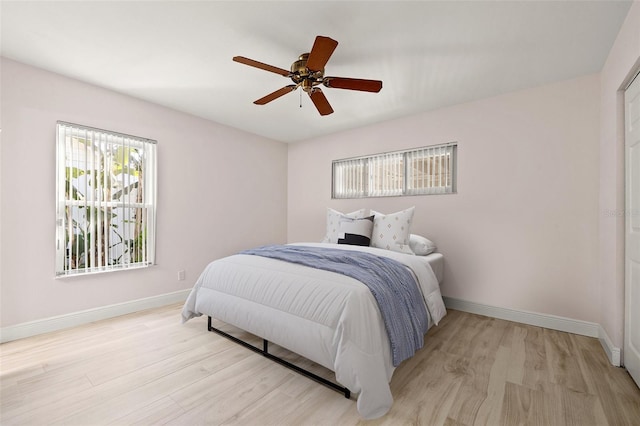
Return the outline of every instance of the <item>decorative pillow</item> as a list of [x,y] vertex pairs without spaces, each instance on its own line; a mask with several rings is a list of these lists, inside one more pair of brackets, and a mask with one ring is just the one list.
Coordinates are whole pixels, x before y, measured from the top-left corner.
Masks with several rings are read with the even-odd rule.
[[414,234],[410,234],[409,239],[409,244],[411,249],[416,255],[423,256],[430,254],[436,250],[436,246],[433,242],[426,238],[422,236]]
[[414,254],[409,245],[409,235],[415,207],[398,212],[386,215],[372,210],[371,212],[374,216],[374,225],[371,243],[371,246],[375,247],[408,254]]
[[338,237],[338,231],[340,219],[344,217],[351,218],[364,218],[366,209],[361,209],[350,213],[344,214],[333,209],[327,207],[326,234],[322,242],[325,243],[337,243]]
[[358,219],[344,217],[340,219],[337,244],[343,244],[365,246],[369,246],[371,241],[371,237],[373,229],[374,220],[374,216],[369,216],[369,217]]

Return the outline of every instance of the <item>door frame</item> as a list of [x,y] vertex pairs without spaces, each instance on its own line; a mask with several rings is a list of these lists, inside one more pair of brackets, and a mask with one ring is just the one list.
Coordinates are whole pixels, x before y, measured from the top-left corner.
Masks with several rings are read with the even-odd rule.
[[[627,242],[628,229],[633,213],[632,208],[629,204],[629,195],[628,188],[630,176],[629,173],[629,162],[627,146],[627,110],[626,93],[633,83],[640,84],[640,67],[637,63],[633,69],[627,82],[621,91],[623,96],[623,112],[624,132],[623,136],[624,146],[623,145],[624,153],[624,213],[624,234],[623,238],[625,250],[624,259],[624,297],[623,346],[621,364],[625,367],[625,356],[628,348],[629,334],[629,323],[631,304],[629,292],[630,292],[629,262],[627,254]],[[638,386],[640,386],[640,377],[632,377]],[[640,306],[635,306],[634,309],[640,309]]]

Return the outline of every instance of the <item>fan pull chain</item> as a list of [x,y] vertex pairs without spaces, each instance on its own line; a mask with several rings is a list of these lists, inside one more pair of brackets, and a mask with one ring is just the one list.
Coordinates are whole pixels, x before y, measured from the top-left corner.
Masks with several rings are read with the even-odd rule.
[[299,91],[300,95],[300,108],[302,108],[302,91]]

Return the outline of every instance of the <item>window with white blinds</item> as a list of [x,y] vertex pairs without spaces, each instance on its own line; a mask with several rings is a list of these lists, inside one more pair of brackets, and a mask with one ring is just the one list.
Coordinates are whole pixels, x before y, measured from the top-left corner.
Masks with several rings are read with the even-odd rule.
[[155,254],[156,174],[156,142],[148,139],[58,121],[57,128],[56,231],[56,276],[63,276],[111,271],[153,265]]
[[411,150],[393,152],[356,158],[332,161],[332,198],[352,198],[435,194],[456,193],[456,161],[457,143],[449,143],[442,145],[432,146]]

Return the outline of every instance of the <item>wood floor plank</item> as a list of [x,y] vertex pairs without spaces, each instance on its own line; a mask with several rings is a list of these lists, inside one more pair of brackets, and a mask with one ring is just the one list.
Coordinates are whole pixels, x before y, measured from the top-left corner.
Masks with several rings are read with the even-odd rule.
[[545,425],[562,424],[561,419],[554,414],[560,411],[558,408],[559,404],[553,396],[541,390],[536,390],[507,382],[505,385],[505,392],[500,424],[505,426],[518,425]]
[[471,374],[471,368],[469,360],[463,357],[446,353],[438,350],[429,351],[415,369],[412,379],[392,385],[392,393],[394,397],[394,403],[388,414],[379,420],[379,424],[441,424],[445,420],[449,413],[465,377]]
[[[157,379],[128,391],[124,390],[116,396],[99,401],[95,401],[88,406],[82,407],[72,413],[65,413],[61,416],[57,416],[55,421],[50,422],[51,425],[63,424],[90,425],[98,422],[105,423],[113,422],[123,415],[131,414],[165,397],[175,390],[183,388],[207,378],[220,369],[220,363],[213,357],[208,357],[171,373],[157,378]],[[225,353],[230,351],[222,351],[220,355]]]
[[[176,330],[168,333],[154,334],[155,342],[129,342],[118,346],[117,354],[111,353],[104,353],[90,361],[99,368],[88,368],[87,376],[94,385],[98,385],[167,359],[172,358],[189,351],[199,344],[203,345],[211,342],[208,336],[200,334],[189,339],[180,339],[177,335],[182,330]],[[117,363],[107,361],[108,357],[115,357],[119,359]],[[175,343],[167,345],[162,341],[166,338]],[[228,345],[219,345],[218,350],[225,350]]]
[[[3,423],[10,420],[13,424],[26,424],[30,423],[39,424],[40,420],[45,418],[49,421],[64,417],[72,413],[96,406],[106,400],[117,397],[130,390],[153,382],[163,377],[188,367],[194,364],[213,357],[219,368],[224,368],[228,365],[232,365],[234,360],[220,355],[220,346],[226,344],[227,348],[233,346],[231,342],[219,341],[212,341],[208,345],[198,346],[189,353],[166,359],[160,362],[120,377],[104,384],[87,389],[75,389],[75,397],[53,402],[32,398],[16,409],[3,411],[1,414]],[[234,354],[238,358],[244,354]]]
[[51,404],[55,404],[68,398],[73,397],[79,392],[84,391],[90,391],[93,386],[85,374],[69,376],[64,381],[58,380],[51,383],[44,381],[40,381],[37,386],[31,386],[31,384],[26,384],[15,389],[12,389],[2,394],[2,400],[1,411],[4,413],[11,412],[15,414],[20,413],[25,413],[38,406]]
[[461,356],[468,358],[472,357],[475,347],[474,342],[480,342],[482,332],[494,320],[490,318],[477,315],[464,315],[456,324],[455,338],[450,338],[445,342],[440,350],[449,353]]
[[527,329],[514,324],[510,329],[511,339],[509,343],[509,358],[507,364],[505,380],[515,384],[522,385],[524,377],[527,360],[526,344],[525,341],[527,334]]
[[[333,391],[206,330],[206,318],[196,318],[185,324],[180,323],[181,305],[176,304],[62,331],[0,345],[0,421],[2,425],[36,426],[61,424],[88,425],[210,424],[281,425],[335,424],[346,425],[496,425],[533,424],[558,425],[638,425],[640,417],[640,391],[625,370],[610,365],[598,340],[451,310],[438,326],[428,330],[424,348],[397,368],[390,382],[394,403],[387,415],[372,421],[365,421],[357,414],[355,397],[350,400]],[[272,344],[269,350],[330,380],[335,380],[334,372]],[[237,333],[260,344],[256,337],[235,329]]]
[[580,346],[580,353],[585,362],[587,371],[595,387],[596,394],[609,424],[613,425],[640,424],[640,392],[626,370],[619,368],[612,367],[604,356],[602,351],[595,350],[593,342],[588,342],[582,339],[578,339]]
[[577,392],[567,388],[561,387],[557,387],[556,392],[560,400],[562,420],[562,424],[569,426],[601,426],[609,424],[607,420],[600,402],[597,396],[585,393]]
[[[448,418],[464,424],[473,424],[477,418],[481,407],[489,405],[499,405],[502,403],[494,400],[487,401],[490,397],[494,398],[497,391],[501,400],[503,391],[491,381],[491,372],[496,373],[499,367],[502,371],[507,371],[506,353],[500,349],[500,343],[504,341],[504,337],[513,325],[508,322],[478,316],[478,318],[469,317],[474,320],[475,327],[473,333],[466,342],[468,348],[458,353],[464,353],[466,358],[474,360],[459,389],[455,402],[451,408]],[[495,363],[497,362],[501,364],[498,368]],[[465,341],[461,338],[459,344]],[[491,394],[489,388],[492,384]]]
[[342,424],[346,413],[352,418],[357,415],[355,408],[355,401],[346,399],[339,394],[324,386],[316,386],[306,396],[302,397],[296,405],[296,409],[285,419],[282,424],[291,425],[337,425]]
[[513,354],[512,349],[500,345],[496,353],[494,361],[489,374],[486,392],[486,397],[478,409],[476,415],[473,420],[473,424],[490,426],[499,424],[505,392],[505,384],[508,380],[511,371],[510,367]]
[[543,389],[546,383],[551,382],[551,375],[548,365],[544,329],[538,327],[526,325],[519,325],[526,331],[525,342],[525,359],[524,370],[521,384],[535,390]]
[[551,373],[551,383],[562,385],[577,392],[588,393],[589,390],[579,364],[575,359],[576,349],[568,333],[564,333],[554,330],[545,329],[543,333],[545,337],[545,348],[547,365]]
[[137,425],[141,426],[162,424],[183,414],[184,410],[169,397],[164,397],[148,405],[142,407],[123,416],[116,418],[108,424],[114,426],[127,425]]
[[264,397],[224,421],[223,425],[254,425],[259,418],[267,418],[272,420],[273,424],[284,425],[294,417],[295,413],[306,400],[314,398],[318,388],[317,383],[313,382],[302,376],[297,374],[292,376],[271,392],[267,393]]
[[[195,381],[187,386],[177,389],[169,394],[171,398],[179,404],[187,413],[200,407],[205,407],[209,404],[218,400],[219,396],[230,393],[229,389],[233,387],[236,383],[247,379],[251,384],[251,379],[254,379],[253,383],[257,384],[260,380],[260,372],[273,366],[270,361],[256,354],[238,346],[229,350],[227,354],[234,357],[243,356],[241,360],[232,365],[229,365],[220,369],[217,374],[208,376],[199,381]],[[277,371],[282,375],[289,370],[283,368]],[[227,361],[224,358],[220,360],[223,364]]]
[[[253,405],[270,392],[276,389],[291,378],[294,373],[284,368],[273,368],[269,360],[263,358],[253,353],[250,357],[254,365],[241,372],[237,371],[235,375],[226,381],[220,381],[217,377],[213,380],[207,380],[210,386],[206,393],[206,398],[199,399],[199,403],[185,406],[183,401],[178,403],[186,413],[165,424],[171,425],[186,425],[219,424],[225,423]],[[211,392],[211,389],[216,389],[216,392]]]

